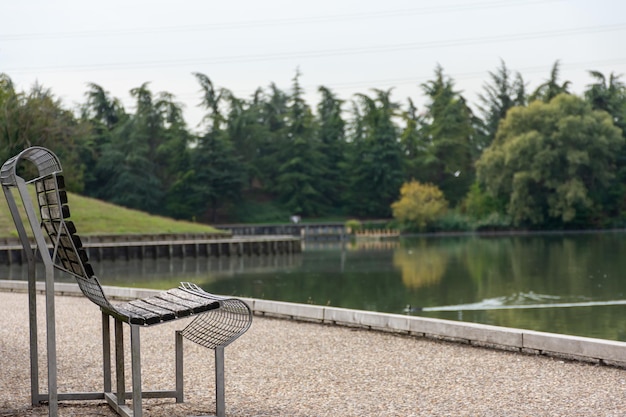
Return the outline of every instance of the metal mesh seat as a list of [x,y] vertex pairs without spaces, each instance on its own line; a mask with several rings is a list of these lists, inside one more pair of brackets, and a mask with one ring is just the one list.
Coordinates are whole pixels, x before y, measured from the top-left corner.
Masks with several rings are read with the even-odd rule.
[[[17,188],[36,242],[36,247],[46,267],[46,278],[49,390],[48,396],[35,395],[50,402],[50,415],[56,415],[58,396],[56,392],[56,355],[55,350],[53,269],[58,269],[70,274],[75,278],[83,294],[100,308],[103,314],[104,393],[94,398],[104,398],[120,415],[140,417],[142,413],[141,404],[142,396],[171,397],[182,402],[182,337],[216,351],[216,400],[217,416],[225,416],[224,393],[224,348],[248,330],[252,320],[251,309],[241,300],[213,295],[190,283],[181,283],[180,287],[161,292],[151,297],[113,304],[109,301],[90,263],[75,224],[69,219],[71,215],[60,162],[52,152],[42,147],[31,147],[5,162],[0,171],[0,180],[23,247],[29,258],[29,287],[34,287],[34,258],[29,239],[11,189]],[[153,325],[194,315],[192,322],[176,335],[176,391],[142,392],[141,382],[139,328]],[[122,322],[131,325],[132,396],[133,402],[132,410],[125,405],[124,356]],[[115,320],[115,345],[117,392],[112,391],[111,374],[109,316]],[[38,169],[38,176],[27,182],[16,173],[20,160],[30,161]],[[27,187],[28,183],[34,183],[38,210],[36,214]],[[37,367],[36,339],[31,344],[31,367]],[[31,299],[31,333],[36,324],[36,314],[32,313],[34,303]],[[86,399],[86,394],[76,396],[64,395],[65,399]],[[36,372],[31,371],[31,380],[36,377]],[[35,398],[34,384],[31,390]],[[33,289],[30,299],[35,297]]]
[[182,289],[200,297],[219,302],[221,306],[219,309],[212,310],[199,316],[184,329],[182,333],[184,337],[202,346],[212,349],[219,347],[225,347],[231,343],[241,335],[247,331],[251,324],[249,307],[242,301],[238,299],[221,297],[207,293],[195,284],[184,281],[181,285]]

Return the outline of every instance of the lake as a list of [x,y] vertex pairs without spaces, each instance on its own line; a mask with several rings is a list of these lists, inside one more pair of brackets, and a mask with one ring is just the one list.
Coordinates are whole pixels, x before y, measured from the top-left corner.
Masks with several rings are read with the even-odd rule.
[[[303,253],[288,255],[118,261],[108,261],[93,265],[103,284],[155,288],[171,287],[184,280],[194,281],[213,293],[439,318],[615,340],[626,341],[626,232],[604,232],[600,233],[476,236],[416,237],[384,241],[356,241],[344,243],[305,243]],[[0,270],[1,279],[26,279],[25,268],[4,266]]]

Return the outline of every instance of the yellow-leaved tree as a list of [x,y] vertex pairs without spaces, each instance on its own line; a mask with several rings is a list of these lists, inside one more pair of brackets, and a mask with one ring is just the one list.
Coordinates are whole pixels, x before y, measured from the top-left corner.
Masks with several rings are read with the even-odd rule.
[[433,184],[423,184],[415,180],[402,184],[400,192],[400,199],[391,205],[394,218],[408,228],[423,231],[427,225],[441,216],[447,211],[448,204],[441,190]]

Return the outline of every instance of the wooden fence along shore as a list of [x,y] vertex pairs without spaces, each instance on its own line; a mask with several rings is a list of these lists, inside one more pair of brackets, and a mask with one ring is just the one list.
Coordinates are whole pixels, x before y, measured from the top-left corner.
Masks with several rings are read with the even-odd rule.
[[326,223],[312,224],[290,223],[284,224],[230,225],[221,225],[216,227],[229,232],[234,236],[255,236],[278,235],[286,235],[298,237],[310,241],[320,240],[325,241],[340,241],[345,240],[347,235],[346,228],[343,223]]
[[367,222],[378,227],[371,229],[353,230],[344,223],[319,223],[311,224],[297,223],[275,224],[241,225],[221,225],[217,227],[231,233],[235,236],[283,235],[298,236],[307,241],[341,241],[348,240],[353,237],[358,240],[377,240],[394,239],[400,236],[400,230],[386,229],[387,220],[374,220]]
[[[206,234],[143,234],[80,236],[90,259],[98,260],[201,257],[292,254],[301,252],[303,248],[303,241],[315,242],[346,241],[352,236],[359,240],[382,240],[398,238],[398,231],[380,230],[364,231],[351,235],[343,224],[338,223],[318,224],[290,224],[249,225],[230,225],[218,226],[226,233]],[[17,238],[0,238],[0,264],[21,264],[26,261],[21,244]]]
[[[227,235],[209,235],[168,234],[166,235],[125,235],[85,236],[81,238],[90,258],[96,260],[102,260],[160,258],[209,257],[255,255],[270,255],[299,253],[302,249],[301,238],[292,236],[239,236],[231,237]],[[2,239],[0,243],[0,264],[12,265],[27,262],[22,247],[17,239]]]
[[399,237],[401,233],[397,230],[383,229],[374,229],[370,230],[355,231],[354,235],[357,240],[378,240],[395,239]]

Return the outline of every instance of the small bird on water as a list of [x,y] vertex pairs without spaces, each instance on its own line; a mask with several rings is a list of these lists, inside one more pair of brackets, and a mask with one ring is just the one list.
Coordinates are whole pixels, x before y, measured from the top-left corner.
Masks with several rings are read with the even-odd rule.
[[404,312],[407,313],[412,313],[420,311],[422,311],[422,307],[413,307],[409,304],[408,303],[404,309]]

